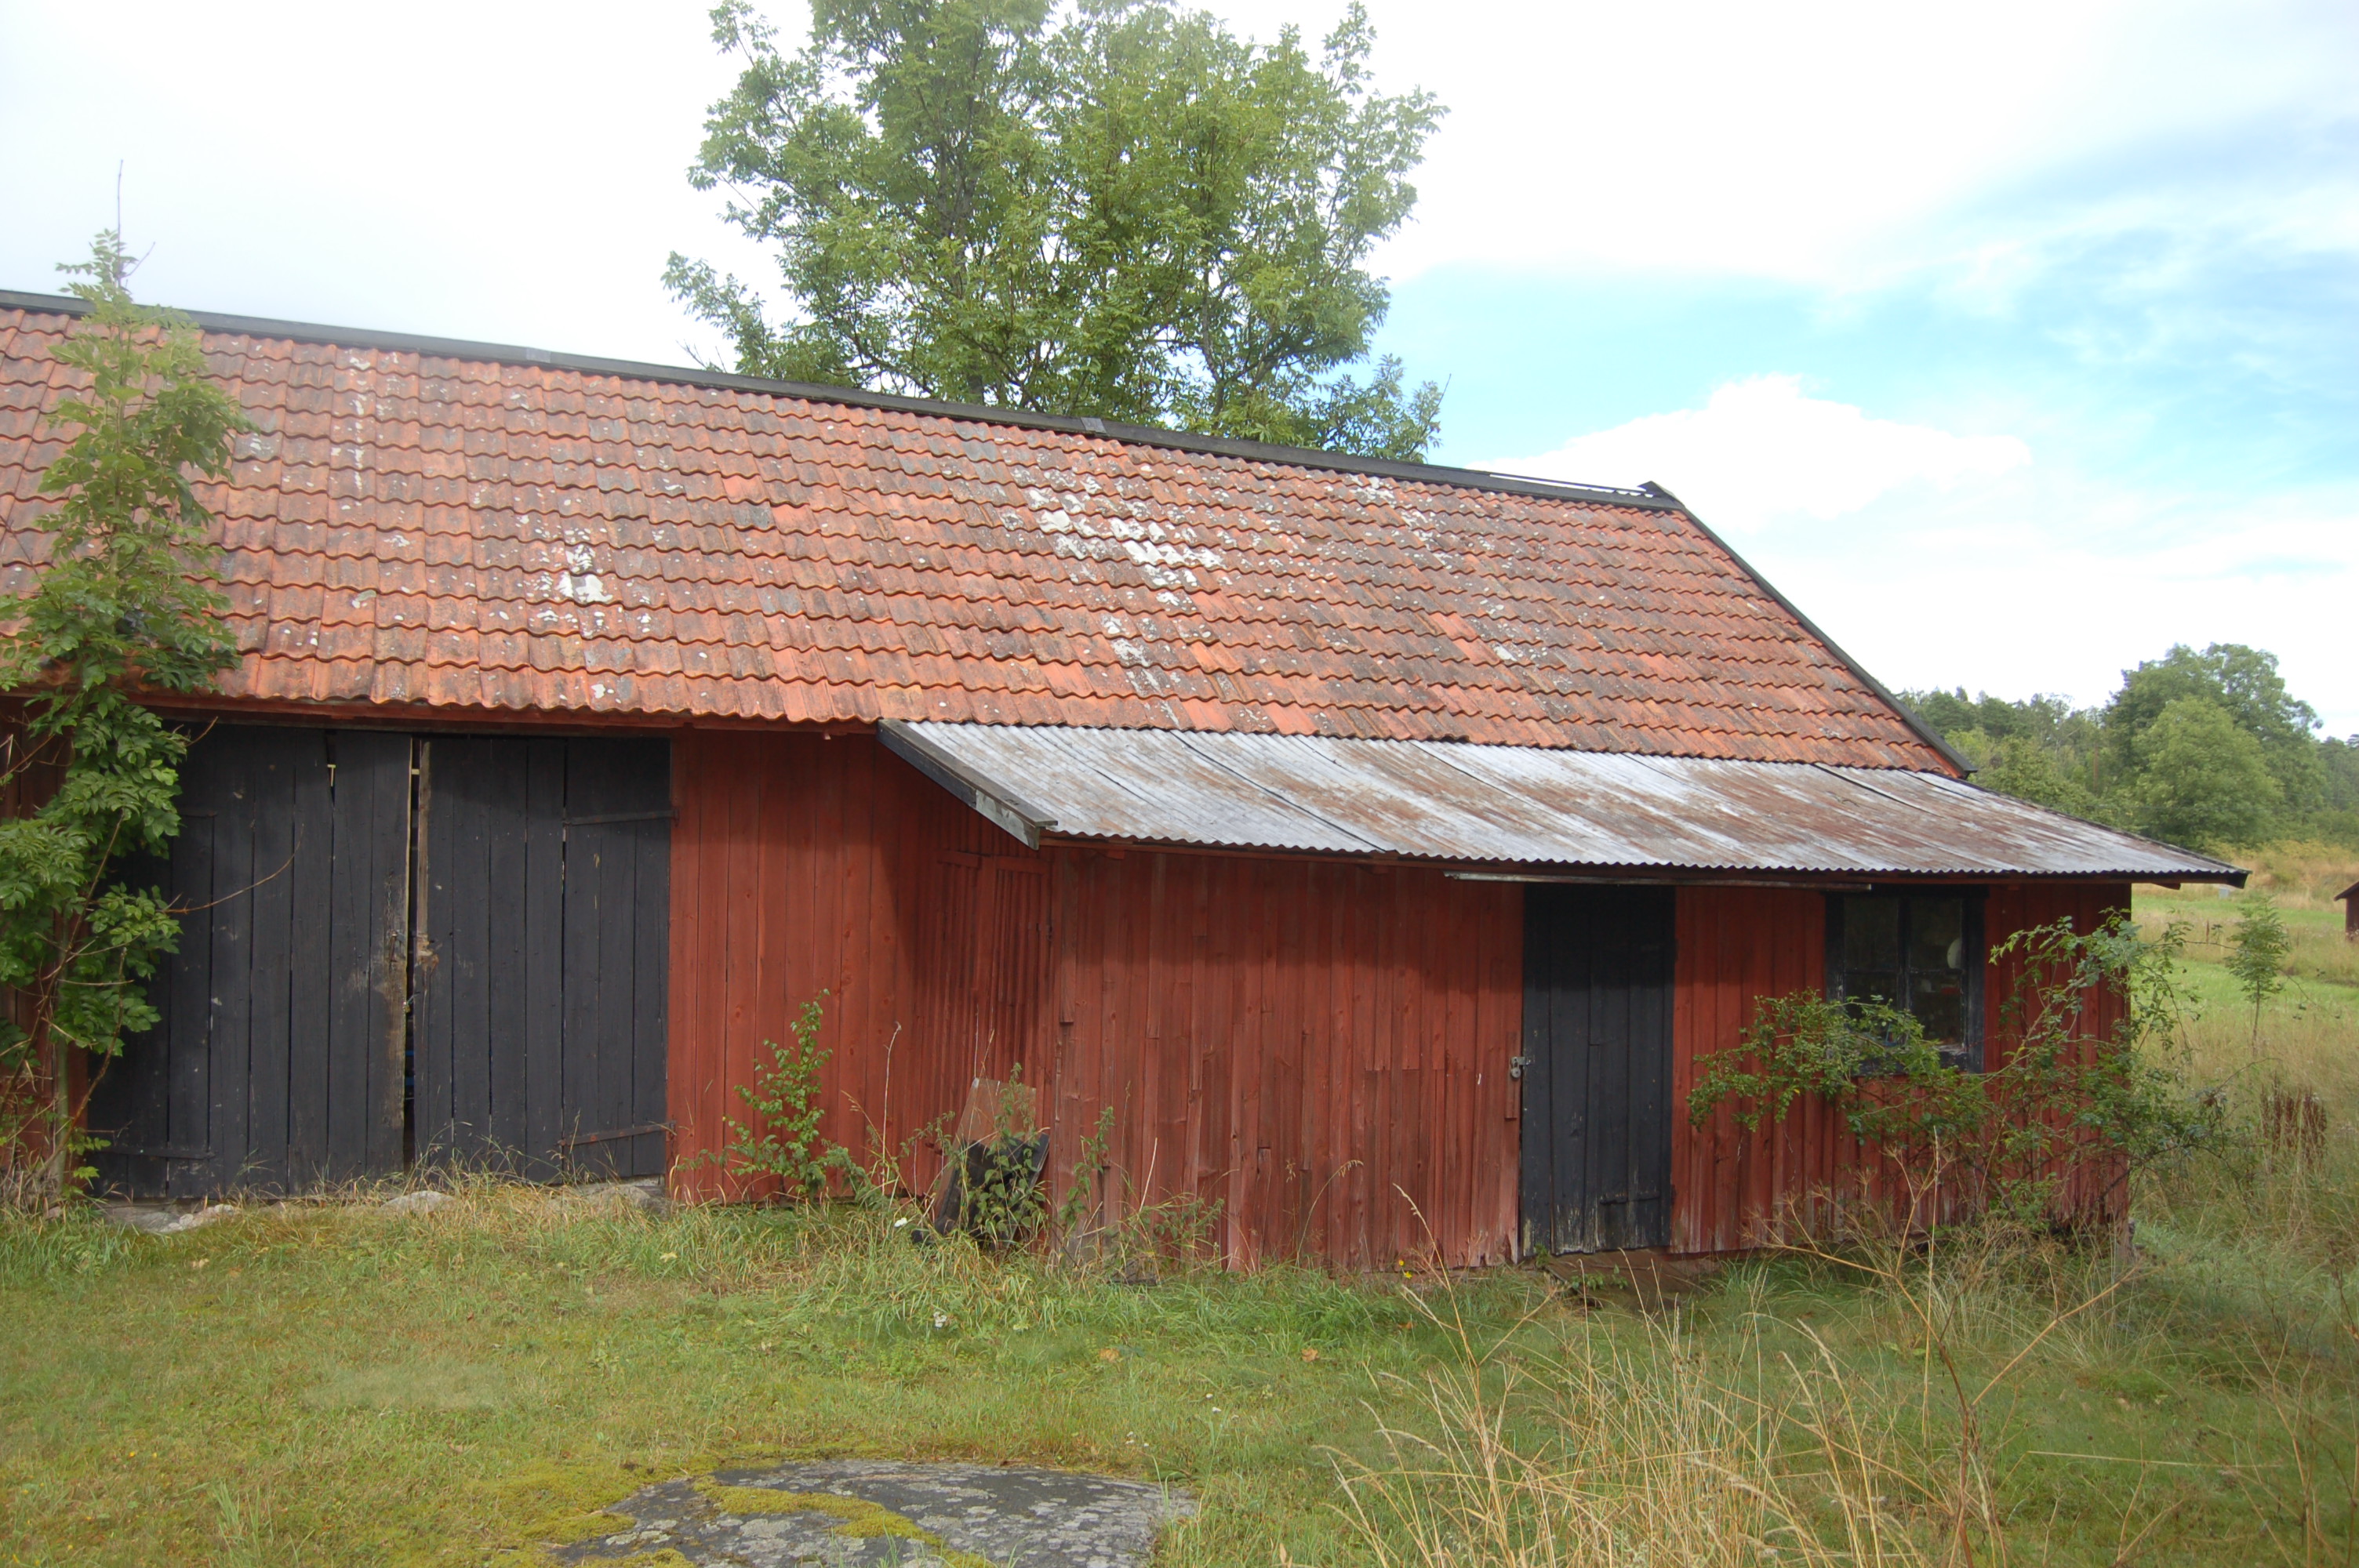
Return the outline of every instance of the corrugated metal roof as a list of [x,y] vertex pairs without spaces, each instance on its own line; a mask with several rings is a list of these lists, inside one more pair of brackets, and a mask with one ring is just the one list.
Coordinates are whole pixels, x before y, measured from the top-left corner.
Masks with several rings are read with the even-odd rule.
[[884,726],[886,743],[1013,832],[1036,841],[1042,831],[1064,838],[1254,849],[1373,855],[1519,868],[1593,868],[1744,874],[2065,876],[2241,882],[2245,873],[2227,864],[1928,772],[1595,752],[1469,743],[923,722]]

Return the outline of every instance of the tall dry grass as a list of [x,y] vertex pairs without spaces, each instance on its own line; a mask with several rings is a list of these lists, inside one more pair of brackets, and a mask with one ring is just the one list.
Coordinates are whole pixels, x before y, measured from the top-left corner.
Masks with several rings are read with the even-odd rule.
[[[1462,1334],[1456,1360],[1424,1379],[1417,1421],[1386,1428],[1388,1464],[1345,1467],[1346,1508],[1365,1561],[1388,1568],[1581,1568],[1631,1564],[1985,1564],[2018,1561],[2206,1560],[2201,1541],[2234,1537],[2254,1560],[2312,1565],[2359,1561],[2359,995],[2300,982],[2252,1015],[2214,966],[2200,964],[2181,1040],[2191,1085],[2224,1096],[2230,1133],[2225,1145],[2139,1178],[2134,1253],[1989,1226],[1932,1240],[1855,1235],[1800,1249],[1810,1266],[1859,1286],[1846,1335],[1745,1308],[1750,1355],[1728,1355],[1725,1331],[1693,1336],[1677,1314],[1654,1324],[1644,1345],[1595,1334],[1546,1361],[1503,1359]],[[2109,1452],[2094,1417],[2069,1455],[2028,1453],[2023,1411],[2131,1385],[2138,1394],[2257,1419],[2233,1441],[2215,1435],[2227,1462],[2174,1470],[2147,1453]],[[2067,1495],[2103,1497],[2108,1526],[2064,1548],[2037,1510]],[[1908,1356],[1913,1378],[1861,1352],[1876,1343]],[[2038,1463],[2074,1471],[2072,1481],[2034,1479]],[[1745,1299],[1748,1275],[1741,1268],[1726,1293]]]
[[1419,1429],[1385,1428],[1391,1462],[1386,1467],[1348,1466],[1343,1480],[1346,1509],[1368,1563],[1385,1568],[1561,1568],[1649,1563],[1754,1568],[1764,1563],[1920,1566],[1937,1561],[1923,1487],[1897,1458],[1886,1413],[1861,1404],[1857,1388],[1822,1343],[1812,1355],[1739,1372],[1713,1366],[1671,1321],[1639,1349],[1599,1337],[1543,1366],[1495,1365],[1468,1343],[1462,1359],[1429,1376]]
[[2315,841],[2286,840],[2238,852],[2234,858],[2253,871],[2250,886],[2266,892],[2281,904],[2290,908],[2324,910],[2335,908],[2334,895],[2359,880],[2359,853],[2346,847]]
[[1994,1451],[1992,1409],[2035,1355],[2064,1353],[2137,1271],[2027,1233],[1985,1227],[1955,1248],[1891,1232],[1780,1249],[1864,1289],[1865,1320],[1916,1368],[1900,1380],[1854,1366],[1813,1327],[1767,1314],[1761,1272],[1739,1272],[1741,1352],[1710,1355],[1677,1312],[1652,1321],[1642,1343],[1591,1332],[1538,1362],[1499,1356],[1451,1319],[1449,1295],[1426,1310],[1458,1350],[1455,1359],[1426,1374],[1418,1425],[1383,1427],[1389,1465],[1344,1466],[1346,1509],[1369,1560],[1384,1568],[1586,1568],[1633,1563],[1945,1565],[2005,1561],[2009,1530],[2005,1460]]

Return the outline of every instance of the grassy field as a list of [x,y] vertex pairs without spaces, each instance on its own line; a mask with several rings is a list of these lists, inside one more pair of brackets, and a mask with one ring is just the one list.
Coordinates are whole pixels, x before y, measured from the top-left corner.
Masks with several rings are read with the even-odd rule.
[[[484,1184],[429,1216],[320,1205],[257,1210],[179,1237],[142,1237],[80,1218],[0,1226],[0,1562],[49,1564],[516,1562],[647,1479],[770,1454],[933,1454],[1094,1468],[1173,1481],[1202,1498],[1201,1517],[1169,1538],[1167,1564],[1727,1563],[2348,1563],[2358,1541],[2359,1348],[2350,1291],[2359,1253],[2359,993],[2321,959],[2253,1022],[2199,945],[2189,1046],[2242,1118],[2273,1087],[2316,1091],[2332,1118],[2324,1155],[2300,1160],[2252,1146],[2153,1181],[2141,1197],[2136,1260],[1991,1238],[1934,1257],[1766,1258],[1731,1267],[1669,1312],[1567,1288],[1537,1271],[1343,1281],[1307,1271],[1169,1272],[1158,1281],[911,1242],[887,1214],[687,1210],[664,1217]],[[2218,918],[2214,900],[2159,895],[2139,914]]]

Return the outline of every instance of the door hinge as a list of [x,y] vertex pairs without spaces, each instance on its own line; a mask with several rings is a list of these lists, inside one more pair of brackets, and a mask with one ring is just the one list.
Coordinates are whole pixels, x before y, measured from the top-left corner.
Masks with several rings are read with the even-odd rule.
[[1533,1058],[1527,1055],[1517,1054],[1510,1058],[1510,1078],[1521,1080],[1526,1069],[1531,1065]]

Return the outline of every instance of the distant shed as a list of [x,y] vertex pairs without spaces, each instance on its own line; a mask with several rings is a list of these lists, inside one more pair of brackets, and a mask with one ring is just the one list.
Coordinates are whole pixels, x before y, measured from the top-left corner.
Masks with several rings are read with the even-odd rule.
[[2346,940],[2359,940],[2359,882],[2355,882],[2335,896],[2345,903]]
[[[1801,989],[1897,997],[1973,1062],[2004,1061],[2005,937],[2058,918],[2089,930],[2144,881],[2242,881],[2237,868],[1976,788],[1957,757],[1667,492],[1585,487],[703,373],[277,322],[200,317],[211,365],[255,419],[227,481],[211,486],[241,665],[181,714],[201,724],[169,886],[190,914],[158,999],[166,1022],[110,1068],[90,1112],[112,1186],[179,1196],[381,1176],[437,1158],[506,1163],[526,1174],[664,1174],[684,1197],[746,1192],[714,1165],[763,1050],[824,995],[826,1137],[897,1149],[959,1110],[973,1079],[1016,1076],[1038,1087],[1060,1183],[1103,1125],[1100,1217],[1171,1205],[1240,1265],[1297,1256],[1364,1267],[1427,1254],[1457,1265],[1616,1247],[1719,1251],[1756,1241],[1786,1204],[1878,1179],[1837,1118],[1807,1109],[1759,1138],[1684,1114],[1700,1058],[1736,1044],[1761,998]],[[48,409],[73,389],[52,354],[81,305],[0,295],[0,591],[46,559]]]

